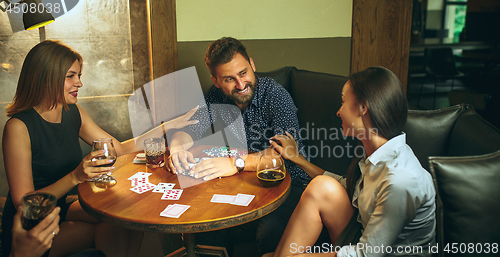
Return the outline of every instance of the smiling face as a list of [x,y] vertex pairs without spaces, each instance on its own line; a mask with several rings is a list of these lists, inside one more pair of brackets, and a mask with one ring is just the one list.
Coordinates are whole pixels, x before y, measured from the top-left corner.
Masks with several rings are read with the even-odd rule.
[[77,101],[78,92],[79,88],[83,86],[83,85],[80,79],[81,75],[81,64],[77,59],[72,65],[68,71],[67,70],[64,86],[64,97],[67,104],[75,104]]
[[363,133],[364,128],[365,128],[362,117],[366,110],[364,110],[362,105],[358,102],[356,96],[354,95],[350,81],[347,81],[344,86],[342,90],[342,105],[338,111],[337,116],[341,118],[342,122],[343,134],[346,136],[350,136],[355,137]]
[[237,53],[230,62],[217,66],[216,69],[217,78],[211,77],[212,81],[216,87],[221,88],[226,96],[237,104],[240,109],[245,109],[254,97],[256,84],[256,78],[254,73],[255,67],[252,59],[248,60],[244,58],[241,54]]

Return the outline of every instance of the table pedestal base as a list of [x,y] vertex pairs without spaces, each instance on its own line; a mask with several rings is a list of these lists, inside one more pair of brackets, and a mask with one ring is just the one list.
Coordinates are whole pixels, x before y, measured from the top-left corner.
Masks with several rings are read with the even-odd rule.
[[225,257],[229,257],[228,253],[224,247],[220,247],[200,245],[196,245],[194,240],[195,236],[191,233],[184,233],[183,235],[184,247],[181,248],[172,253],[165,256],[166,257],[183,257],[185,256],[190,257],[194,257],[200,254],[214,256]]

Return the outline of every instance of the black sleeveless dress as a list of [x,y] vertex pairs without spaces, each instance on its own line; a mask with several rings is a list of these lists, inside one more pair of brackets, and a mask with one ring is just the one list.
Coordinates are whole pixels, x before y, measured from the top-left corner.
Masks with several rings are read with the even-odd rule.
[[[68,111],[63,109],[61,123],[51,123],[46,121],[33,109],[21,112],[11,116],[20,120],[26,125],[30,137],[32,157],[32,172],[35,191],[54,183],[78,167],[82,159],[82,152],[79,143],[79,132],[81,125],[81,118],[77,105],[71,104]],[[2,220],[2,242],[3,256],[8,256],[11,250],[13,217],[16,211],[9,192],[5,205]],[[58,204],[61,208],[60,217],[63,223],[69,206],[66,202],[66,196],[58,200]]]

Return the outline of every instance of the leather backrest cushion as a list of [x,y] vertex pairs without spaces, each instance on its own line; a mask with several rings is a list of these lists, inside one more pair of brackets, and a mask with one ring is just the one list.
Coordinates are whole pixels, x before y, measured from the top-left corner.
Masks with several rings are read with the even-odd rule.
[[296,70],[296,68],[291,66],[287,66],[273,71],[265,72],[258,72],[258,70],[255,74],[260,77],[270,77],[283,86],[286,90],[290,92],[291,84],[290,79],[290,75],[292,71],[292,70]]
[[456,120],[467,106],[458,105],[443,109],[423,111],[421,110],[409,110],[407,121],[403,130],[407,135],[407,143],[412,149],[422,165],[427,170],[429,170],[428,159],[429,156],[446,156],[449,141],[451,137],[451,132]]
[[348,81],[347,77],[309,71],[303,70],[293,70],[291,76],[291,87],[290,92],[298,109],[298,114],[302,137],[304,140],[311,162],[324,169],[341,175],[345,174],[354,154],[354,150],[358,148],[358,155],[362,155],[363,151],[361,147],[357,147],[357,140],[350,138],[344,138],[341,129],[341,120],[336,114],[341,105],[341,94],[343,86]]
[[500,223],[498,219],[500,215],[500,151],[497,152],[485,155],[469,157],[431,157],[429,161],[431,166],[431,171],[438,194],[438,200],[442,208],[438,208],[438,243],[442,246],[448,243],[463,243],[482,243],[483,251],[485,250],[485,243],[500,243]]
[[452,132],[448,152],[448,156],[464,156],[481,155],[494,152],[500,150],[500,130],[485,120],[476,113],[473,108],[469,108],[463,113],[457,121]]

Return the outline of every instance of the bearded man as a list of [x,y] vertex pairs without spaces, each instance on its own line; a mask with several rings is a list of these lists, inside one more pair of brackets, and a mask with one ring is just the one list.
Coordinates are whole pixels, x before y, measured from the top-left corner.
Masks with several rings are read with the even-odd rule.
[[[177,131],[169,141],[170,155],[167,169],[173,173],[180,171],[182,167],[189,168],[188,163],[194,163],[193,155],[187,150],[194,145],[194,141],[201,139],[208,129],[231,131],[225,136],[234,138],[233,142],[237,142],[254,154],[237,156],[233,158],[221,157],[204,160],[194,166],[191,172],[195,177],[207,180],[236,174],[242,171],[256,171],[259,153],[263,151],[269,153],[273,151],[269,142],[270,138],[278,134],[285,135],[285,131],[292,134],[297,144],[297,153],[305,157],[304,147],[299,134],[299,124],[297,116],[297,109],[289,93],[279,84],[271,78],[255,76],[255,62],[249,57],[243,44],[235,38],[225,37],[213,42],[209,47],[205,56],[205,63],[211,74],[212,86],[205,94],[206,105],[202,104],[191,119],[200,120],[198,124],[188,126],[182,130]],[[290,216],[299,200],[301,195],[311,178],[293,162],[285,161],[285,165],[291,176],[292,182],[290,195],[287,199],[276,211],[252,223],[256,226],[256,234],[259,250],[263,253],[274,251],[279,241]],[[237,116],[241,116],[242,120],[240,127],[235,121]],[[223,125],[213,125],[218,122]],[[227,235],[229,239],[235,237]]]

